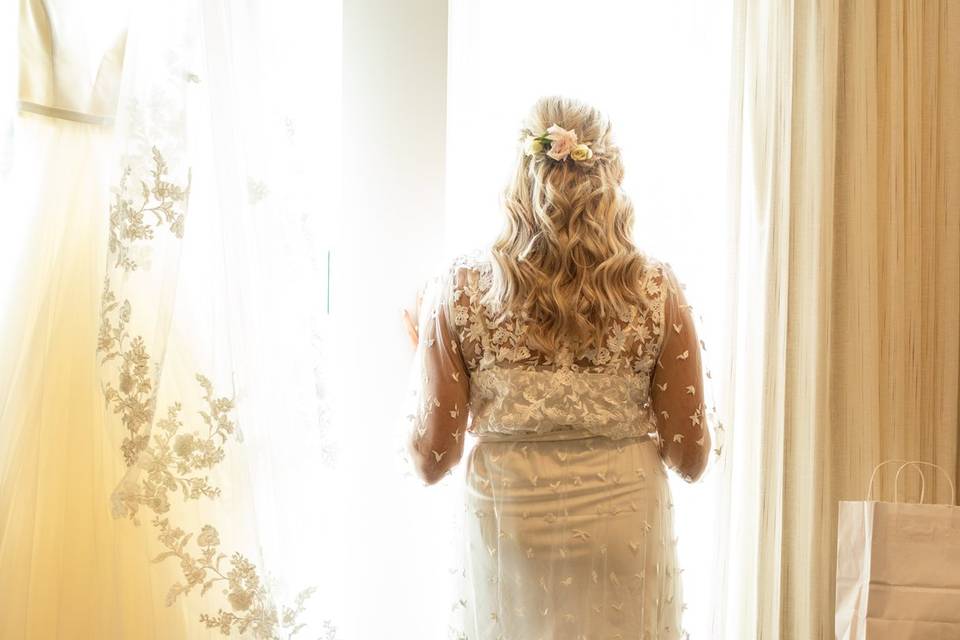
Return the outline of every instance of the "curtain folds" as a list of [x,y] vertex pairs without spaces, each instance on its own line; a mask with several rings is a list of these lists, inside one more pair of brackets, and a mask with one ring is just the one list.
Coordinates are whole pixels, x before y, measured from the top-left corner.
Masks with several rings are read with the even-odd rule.
[[[904,458],[934,461],[958,478],[958,367],[960,356],[960,11],[948,1],[894,3],[739,1],[736,10],[731,133],[731,258],[735,274],[730,291],[731,355],[723,408],[732,427],[726,469],[725,525],[719,533],[724,546],[716,620],[717,638],[832,638],[837,501],[863,498],[870,471],[883,458]],[[949,500],[945,481],[933,480],[936,499]],[[888,480],[879,494],[890,500],[893,489]],[[908,489],[916,496],[917,480],[911,478]]]
[[[315,354],[310,321],[317,301],[301,294],[313,274],[297,270],[313,250],[292,202],[270,197],[270,190],[283,194],[282,170],[292,160],[282,147],[282,113],[270,110],[268,78],[249,57],[263,46],[249,7],[232,11],[225,3],[169,3],[160,8],[138,3],[132,13],[115,136],[119,152],[110,211],[107,274],[103,287],[98,353],[108,415],[106,429],[118,436],[127,472],[110,497],[114,515],[153,532],[158,583],[167,579],[165,606],[180,608],[188,638],[222,634],[263,638],[286,637],[310,616],[305,608],[315,586],[294,583],[301,578],[295,562],[316,566],[316,558],[302,556],[306,543],[298,534],[313,529],[311,520],[279,540],[295,509],[288,470],[305,468],[299,458],[286,468],[280,462],[296,441],[301,447],[317,440]],[[307,472],[298,481],[316,480]]]
[[[340,542],[318,508],[304,509],[301,492],[327,486],[332,469],[316,462],[332,446],[326,393],[327,358],[317,231],[328,214],[302,186],[305,173],[312,173],[312,190],[336,188],[309,154],[297,149],[299,140],[297,112],[309,98],[302,83],[290,82],[293,57],[272,31],[286,18],[280,7],[213,2],[200,4],[168,3],[161,8],[138,2],[131,25],[115,136],[119,151],[101,315],[100,350],[111,432],[124,434],[121,450],[130,469],[112,496],[114,515],[154,530],[157,564],[179,566],[178,578],[168,585],[166,604],[182,608],[189,638],[215,634],[262,638],[288,637],[304,625],[333,639],[337,612],[326,596],[337,587],[319,573],[326,551]],[[311,80],[330,87],[337,79],[319,73]]]

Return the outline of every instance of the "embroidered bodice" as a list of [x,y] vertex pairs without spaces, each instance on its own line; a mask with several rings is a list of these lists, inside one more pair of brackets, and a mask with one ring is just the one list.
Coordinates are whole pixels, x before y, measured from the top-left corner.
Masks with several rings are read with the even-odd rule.
[[493,267],[488,257],[477,250],[457,257],[425,286],[418,318],[418,345],[411,377],[413,403],[407,417],[413,422],[413,453],[434,461],[438,470],[448,470],[461,456],[466,431],[486,440],[564,439],[603,436],[614,440],[656,434],[668,463],[683,475],[699,475],[706,461],[711,439],[706,426],[700,345],[690,308],[669,265],[645,256],[645,268],[637,286],[646,300],[614,320],[603,345],[574,354],[566,345],[556,354],[540,353],[527,342],[528,320],[511,313],[500,319],[481,299],[493,282]]
[[468,430],[476,434],[550,434],[563,438],[564,433],[585,430],[614,439],[645,434],[657,429],[649,394],[651,376],[662,341],[664,320],[664,286],[662,266],[651,263],[639,285],[648,298],[648,304],[619,318],[607,334],[605,346],[574,354],[568,346],[556,354],[538,353],[525,340],[528,322],[511,314],[495,323],[493,310],[481,303],[481,297],[492,284],[492,265],[478,253],[459,256],[451,267],[451,298],[453,326],[470,379],[470,420]]

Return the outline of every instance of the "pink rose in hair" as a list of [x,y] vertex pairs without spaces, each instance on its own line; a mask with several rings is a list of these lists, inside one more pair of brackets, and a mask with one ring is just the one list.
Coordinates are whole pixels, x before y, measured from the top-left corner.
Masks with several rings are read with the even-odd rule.
[[546,137],[551,141],[551,145],[547,155],[556,160],[562,160],[577,146],[577,136],[575,131],[564,129],[554,124],[548,128]]

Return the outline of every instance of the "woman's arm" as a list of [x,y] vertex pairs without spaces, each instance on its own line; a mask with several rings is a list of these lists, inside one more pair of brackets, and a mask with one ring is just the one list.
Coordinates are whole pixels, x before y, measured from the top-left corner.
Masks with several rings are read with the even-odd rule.
[[664,313],[665,331],[659,359],[654,371],[651,390],[652,405],[656,412],[661,443],[661,456],[668,466],[690,483],[699,479],[705,470],[711,447],[710,433],[706,421],[700,344],[690,307],[687,303],[679,283],[669,267],[665,265],[663,282],[666,292]]
[[460,459],[463,452],[469,400],[469,376],[459,348],[459,341],[452,322],[452,282],[460,273],[451,272],[429,283],[424,292],[416,322],[416,350],[414,356],[414,365],[419,374],[414,413],[410,416],[413,422],[408,442],[408,449],[419,477],[428,484],[436,484]]

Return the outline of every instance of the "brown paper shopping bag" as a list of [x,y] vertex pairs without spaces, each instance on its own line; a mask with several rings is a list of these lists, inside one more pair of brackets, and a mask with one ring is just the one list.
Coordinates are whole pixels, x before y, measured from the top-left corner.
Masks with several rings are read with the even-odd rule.
[[[836,591],[835,630],[837,640],[960,640],[960,508],[954,506],[956,499],[954,483],[943,469],[929,463],[916,461],[887,461],[877,466],[871,478],[866,501],[843,501],[839,503]],[[920,503],[902,503],[895,492],[894,502],[879,502],[871,499],[875,477],[880,467],[891,462],[901,463],[897,473],[897,482],[905,467],[910,466],[920,470],[920,465],[935,467],[946,475],[951,487],[951,504],[924,504],[925,485],[922,485]]]

